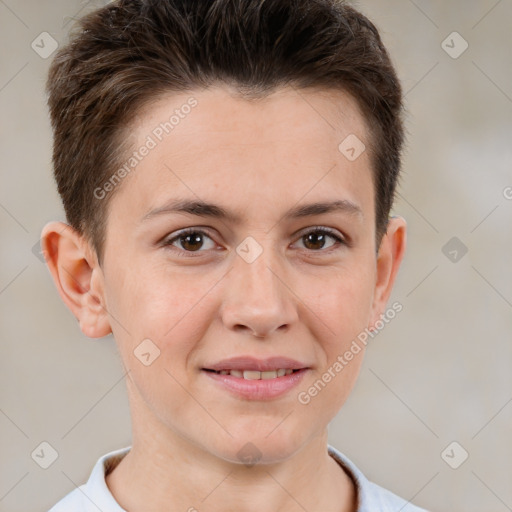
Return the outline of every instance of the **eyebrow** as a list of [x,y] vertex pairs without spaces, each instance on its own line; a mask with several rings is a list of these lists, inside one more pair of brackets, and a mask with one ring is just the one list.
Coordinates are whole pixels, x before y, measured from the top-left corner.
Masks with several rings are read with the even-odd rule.
[[[143,216],[141,221],[145,221],[164,214],[183,213],[208,218],[215,218],[237,224],[241,224],[241,217],[233,212],[227,210],[219,205],[199,200],[181,199],[177,199],[168,202],[162,206],[152,210]],[[318,202],[297,206],[285,213],[281,220],[290,220],[334,212],[339,212],[354,216],[364,217],[362,210],[359,206],[348,200],[334,200],[336,201]]]

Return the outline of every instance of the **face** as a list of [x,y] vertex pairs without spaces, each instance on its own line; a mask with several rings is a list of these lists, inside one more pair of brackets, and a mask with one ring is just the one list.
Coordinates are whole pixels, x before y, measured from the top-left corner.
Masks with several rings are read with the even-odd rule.
[[[118,186],[109,208],[104,255],[99,279],[110,325],[129,376],[129,395],[135,422],[165,437],[190,444],[225,460],[240,462],[240,451],[248,442],[258,448],[262,462],[280,461],[290,456],[323,431],[345,401],[354,384],[362,361],[364,347],[339,371],[332,371],[334,363],[348,351],[352,343],[382,312],[384,299],[379,296],[379,267],[375,243],[375,205],[369,156],[366,150],[354,161],[338,148],[350,134],[369,146],[364,122],[353,98],[343,93],[282,89],[258,103],[234,98],[225,88],[165,96],[145,110],[132,129],[135,150],[152,139],[155,144]],[[191,108],[180,109],[179,120],[167,134],[160,125],[193,97],[197,103]],[[307,391],[330,369],[332,378],[314,394]],[[177,201],[205,203],[216,206],[179,208]],[[332,207],[307,208],[318,202]]]

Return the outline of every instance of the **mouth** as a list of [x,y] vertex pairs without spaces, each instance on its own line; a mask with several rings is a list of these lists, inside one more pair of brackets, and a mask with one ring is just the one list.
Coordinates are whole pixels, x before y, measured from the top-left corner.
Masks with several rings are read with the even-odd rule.
[[277,399],[286,395],[301,382],[312,368],[299,361],[280,356],[263,359],[258,359],[251,356],[241,356],[205,365],[200,372],[218,389],[225,391],[238,398],[254,401]]
[[282,368],[274,370],[261,371],[253,370],[245,370],[231,369],[216,371],[216,370],[204,368],[203,370],[221,375],[228,375],[236,378],[248,380],[267,380],[285,377],[301,370],[302,369],[296,369]]

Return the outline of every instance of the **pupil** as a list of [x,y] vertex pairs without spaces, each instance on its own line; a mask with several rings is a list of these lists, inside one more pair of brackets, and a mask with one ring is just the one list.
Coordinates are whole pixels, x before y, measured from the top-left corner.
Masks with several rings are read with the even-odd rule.
[[319,234],[311,233],[307,235],[306,236],[306,237],[308,241],[308,244],[311,239],[313,240],[313,245],[315,245],[315,239],[317,244],[319,240],[320,242],[320,247],[317,248],[321,248],[323,247],[324,239],[325,234]]
[[[184,247],[193,250],[198,248],[200,247],[189,247],[195,243],[196,244],[201,244],[201,235],[197,233],[195,234],[188,234],[181,238],[186,241],[183,244]],[[191,244],[188,241],[189,239],[192,240]]]

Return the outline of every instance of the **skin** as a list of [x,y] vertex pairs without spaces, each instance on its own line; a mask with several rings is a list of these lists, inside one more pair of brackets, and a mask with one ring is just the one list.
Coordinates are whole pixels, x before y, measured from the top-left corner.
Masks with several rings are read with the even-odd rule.
[[[347,350],[359,333],[373,326],[385,309],[405,249],[406,225],[402,218],[392,217],[378,251],[375,245],[375,201],[368,150],[350,162],[337,147],[351,133],[369,146],[365,122],[353,98],[341,91],[281,89],[257,103],[235,98],[225,86],[211,89],[164,96],[145,109],[131,127],[134,147],[139,147],[155,127],[193,96],[199,104],[124,179],[109,205],[104,258],[101,265],[87,241],[65,223],[51,222],[43,230],[43,248],[58,291],[88,337],[104,337],[112,331],[123,362],[132,417],[132,450],[106,479],[108,487],[121,506],[130,512],[179,510],[224,511],[356,511],[355,486],[343,469],[327,453],[327,426],[345,402],[356,381],[364,355],[364,347],[307,406],[298,402],[297,393],[308,389]],[[200,369],[209,363],[240,355],[292,357],[310,367],[299,386],[281,397],[266,401],[239,399],[213,383]],[[148,212],[175,198],[199,199],[215,203],[240,216],[240,223],[174,212],[141,220]],[[298,205],[343,199],[355,203],[361,213],[341,211],[288,220],[283,214]],[[134,349],[147,337],[159,348],[160,356],[147,367],[134,356]],[[248,264],[235,250],[248,235],[262,247],[260,256]],[[248,468],[236,454],[249,441],[262,453],[258,463]],[[206,231],[199,243],[176,238],[171,246],[162,244],[189,226]],[[341,245],[327,234],[323,242],[303,236],[316,227],[329,228],[347,241]]]

